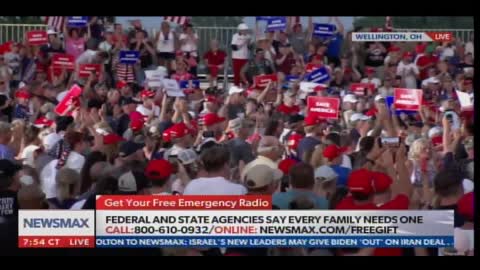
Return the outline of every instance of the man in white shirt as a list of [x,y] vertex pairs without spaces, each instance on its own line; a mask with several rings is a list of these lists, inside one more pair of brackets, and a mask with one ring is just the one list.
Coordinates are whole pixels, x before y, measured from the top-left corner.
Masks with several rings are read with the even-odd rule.
[[284,149],[277,138],[273,136],[263,136],[260,141],[257,149],[258,157],[254,160],[246,165],[243,169],[241,173],[241,179],[244,179],[245,174],[247,174],[251,168],[257,165],[265,165],[273,169],[278,169],[278,163],[281,159]]
[[376,89],[377,89],[381,86],[381,82],[380,79],[374,77],[375,73],[376,72],[374,68],[370,67],[367,67],[366,70],[367,77],[362,79],[361,82],[362,83],[370,83],[374,84]]
[[226,179],[230,178],[230,168],[229,164],[230,154],[228,150],[225,146],[214,146],[209,148],[202,153],[200,158],[207,175],[208,176],[195,179],[188,183],[184,191],[183,195],[243,195],[247,193],[247,189],[242,185],[234,183]]
[[240,82],[240,72],[243,66],[247,63],[249,56],[249,51],[248,47],[251,42],[251,36],[247,32],[249,28],[244,22],[238,26],[238,33],[234,34],[232,38],[231,46],[232,50],[232,60],[234,76],[234,84],[239,86]]
[[405,88],[416,89],[417,87],[417,80],[419,77],[419,73],[420,73],[418,68],[413,62],[412,64],[413,54],[410,52],[405,52],[402,60],[398,65],[396,74],[400,77],[401,75],[404,82]]
[[393,96],[394,92],[393,84],[393,78],[389,77],[385,77],[383,86],[379,88],[379,94],[381,94],[384,98],[388,96]]

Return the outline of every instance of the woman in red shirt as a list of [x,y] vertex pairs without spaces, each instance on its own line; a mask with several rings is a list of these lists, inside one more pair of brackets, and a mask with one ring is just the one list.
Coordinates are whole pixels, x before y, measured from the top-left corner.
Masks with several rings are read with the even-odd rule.
[[175,73],[171,75],[171,79],[174,79],[178,81],[178,82],[186,80],[190,80],[193,79],[193,76],[189,73],[187,71],[188,64],[184,61],[177,61],[176,66],[176,71]]
[[213,86],[213,81],[216,81],[218,73],[218,72],[224,68],[225,59],[226,57],[226,53],[218,48],[218,41],[213,39],[210,43],[210,50],[204,54],[204,58],[206,68],[207,66],[208,79],[210,83],[210,86]]

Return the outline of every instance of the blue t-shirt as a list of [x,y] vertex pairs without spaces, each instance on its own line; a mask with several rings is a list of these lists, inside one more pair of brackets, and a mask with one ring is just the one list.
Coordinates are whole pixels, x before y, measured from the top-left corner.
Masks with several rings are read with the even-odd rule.
[[342,44],[344,39],[343,34],[339,33],[337,33],[336,36],[332,37],[332,39],[331,39],[327,49],[327,56],[332,57],[339,57]]
[[328,202],[325,198],[317,196],[314,192],[310,191],[302,190],[292,189],[287,191],[273,194],[272,199],[272,204],[276,206],[281,209],[289,209],[289,204],[296,199],[300,197],[305,197],[311,200],[315,203],[315,209],[328,209]]
[[347,184],[348,178],[351,171],[349,168],[343,167],[339,165],[333,165],[331,166],[330,166],[335,172],[338,176],[337,182],[337,186],[346,186]]
[[298,157],[301,159],[303,159],[304,153],[308,151],[313,151],[317,145],[321,144],[321,141],[313,137],[309,136],[307,136],[300,141],[297,149]]
[[15,107],[13,117],[15,119],[19,119],[28,120],[29,116],[30,116],[28,107],[24,106],[20,104],[17,104]]
[[14,155],[12,150],[6,145],[0,144],[0,159],[7,159],[13,161],[14,159]]

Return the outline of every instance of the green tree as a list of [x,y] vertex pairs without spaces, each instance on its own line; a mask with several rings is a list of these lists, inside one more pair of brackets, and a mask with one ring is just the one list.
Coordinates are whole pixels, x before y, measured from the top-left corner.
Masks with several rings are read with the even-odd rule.
[[242,22],[243,18],[244,17],[238,16],[193,16],[192,19],[192,24],[195,26],[212,27],[216,26],[221,27],[235,27]]
[[40,17],[41,16],[0,16],[0,23],[7,24],[39,24],[43,23],[43,22]]
[[[473,29],[473,16],[413,16],[405,17],[401,16],[395,17],[392,17],[393,28],[404,28],[433,29],[437,28],[460,29]],[[384,27],[385,23],[385,17],[375,16],[370,17],[359,17],[355,19],[354,23],[354,27]]]

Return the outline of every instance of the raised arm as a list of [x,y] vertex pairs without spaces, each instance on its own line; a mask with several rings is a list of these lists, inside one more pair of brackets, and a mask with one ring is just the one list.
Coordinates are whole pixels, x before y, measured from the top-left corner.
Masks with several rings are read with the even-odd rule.
[[273,83],[269,82],[261,93],[256,99],[258,103],[262,103],[269,90],[271,89],[271,84]]
[[335,25],[336,23],[338,32],[339,33],[341,34],[344,35],[344,26],[342,22],[340,21],[338,17],[334,17]]

